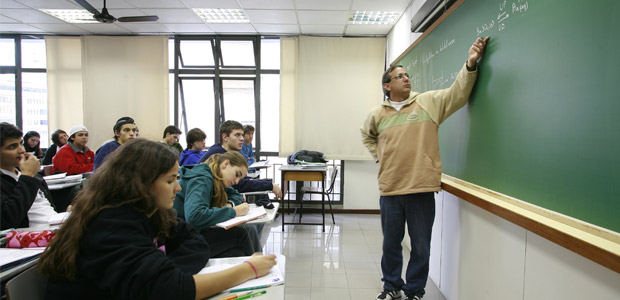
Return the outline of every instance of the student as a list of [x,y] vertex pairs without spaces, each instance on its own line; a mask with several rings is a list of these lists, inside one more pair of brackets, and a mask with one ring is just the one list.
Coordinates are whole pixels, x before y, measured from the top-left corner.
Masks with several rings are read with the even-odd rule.
[[[255,160],[252,143],[255,130],[255,128],[251,125],[245,125],[243,128],[243,137],[244,141],[242,145],[242,150],[241,148],[240,152],[247,160],[248,164],[248,166],[252,165],[255,161]],[[254,169],[250,169],[249,172],[253,172]]]
[[248,213],[249,207],[247,203],[243,203],[241,195],[234,189],[230,187],[244,177],[247,172],[247,164],[242,156],[236,152],[230,152],[223,154],[216,154],[204,163],[184,166],[180,169],[180,184],[183,190],[177,193],[174,202],[174,208],[178,215],[199,231],[210,245],[220,248],[211,255],[232,256],[241,249],[245,256],[259,250],[254,247],[246,230],[238,226],[227,230],[220,228],[210,228],[216,224]]
[[187,149],[181,153],[179,163],[181,166],[193,164],[197,164],[202,156],[203,155],[202,150],[204,150],[206,145],[205,144],[206,134],[199,128],[192,128],[188,133],[186,139],[187,145]]
[[69,130],[69,140],[66,145],[60,148],[52,160],[53,164],[52,173],[61,172],[65,172],[69,175],[81,174],[93,171],[94,163],[94,154],[86,145],[88,141],[88,129],[82,125],[76,125]]
[[38,159],[42,158],[44,154],[42,152],[40,148],[40,135],[38,132],[34,131],[30,131],[25,134],[23,138],[25,151],[29,153],[33,153]]
[[[240,151],[244,140],[243,137],[243,126],[238,121],[228,120],[223,123],[220,127],[219,133],[220,135],[220,143],[217,143],[211,146],[201,159],[200,162],[205,162],[211,155],[218,153],[224,153],[232,150],[235,151]],[[245,178],[232,187],[242,193],[246,192],[263,191],[269,190],[273,192],[277,199],[281,198],[282,192],[278,184],[274,184],[268,180],[252,180],[249,178]]]
[[174,196],[181,189],[176,179],[179,167],[176,154],[167,147],[159,143],[142,139],[129,142],[109,156],[107,162],[90,178],[89,183],[76,199],[73,212],[63,225],[39,260],[39,265],[43,274],[48,277],[46,299],[202,299],[222,291],[249,279],[266,275],[275,263],[275,255],[254,255],[245,262],[224,271],[210,274],[195,274],[206,265],[210,247],[196,231],[182,220],[177,219],[172,209]]
[[27,153],[22,145],[22,131],[12,124],[1,122],[0,127],[1,135],[0,139],[1,149],[0,163],[1,179],[1,194],[0,199],[1,205],[0,212],[1,230],[28,227],[38,225],[48,225],[49,218],[56,214],[51,199],[51,195],[44,180],[37,175],[40,165],[38,159],[33,155]]
[[171,126],[166,127],[163,133],[163,138],[160,142],[168,145],[176,151],[179,155],[183,151],[182,147],[179,143],[179,137],[182,133],[180,129],[173,125],[169,125]]
[[[388,101],[371,111],[361,129],[363,142],[373,156],[381,165],[378,176],[380,195],[380,207],[383,236],[383,253],[381,262],[383,290],[375,299],[400,299],[402,289],[408,300],[421,299],[425,293],[425,287],[428,276],[431,234],[435,213],[435,201],[433,193],[441,190],[441,165],[439,151],[438,127],[447,117],[466,104],[477,76],[477,63],[483,53],[489,38],[478,38],[469,50],[468,59],[457,75],[455,82],[447,89],[422,93],[412,92],[410,78],[403,66],[391,66],[384,74],[382,80],[384,94],[388,97]],[[412,247],[406,273],[406,283],[401,279],[403,261],[401,244],[405,230],[406,223]]]
[[113,125],[114,140],[109,142],[105,144],[97,150],[94,161],[94,170],[101,166],[102,163],[106,160],[107,156],[113,152],[119,147],[123,144],[127,142],[136,138],[136,126],[134,120],[130,117],[123,117],[118,119],[114,126]]
[[52,160],[55,155],[60,147],[64,146],[67,142],[68,136],[65,131],[61,129],[57,129],[51,136],[51,139],[53,143],[47,150],[43,159],[42,164],[45,165],[52,165]]

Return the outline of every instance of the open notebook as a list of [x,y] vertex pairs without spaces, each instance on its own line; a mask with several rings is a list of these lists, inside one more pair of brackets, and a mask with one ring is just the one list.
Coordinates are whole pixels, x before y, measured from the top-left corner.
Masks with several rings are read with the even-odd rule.
[[243,223],[265,216],[267,214],[263,206],[250,206],[250,209],[247,215],[239,216],[223,222],[217,223],[215,226],[223,228],[228,229]]
[[[237,289],[255,287],[267,285],[271,286],[284,284],[283,265],[284,267],[285,257],[277,253],[276,257],[277,265],[273,266],[269,273],[265,276],[254,279],[251,279],[229,289]],[[198,274],[205,274],[219,272],[235,266],[241,263],[249,257],[232,258],[238,261],[234,263],[228,259],[218,259],[210,260],[207,266],[201,270]]]

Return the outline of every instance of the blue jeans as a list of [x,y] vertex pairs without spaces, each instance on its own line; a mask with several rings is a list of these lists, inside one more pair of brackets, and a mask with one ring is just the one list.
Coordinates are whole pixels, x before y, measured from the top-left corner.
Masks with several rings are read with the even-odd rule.
[[[383,252],[381,264],[384,284],[384,289],[395,290],[403,290],[406,295],[424,295],[429,269],[430,245],[432,228],[435,215],[435,204],[433,192],[423,193],[393,196],[380,196],[380,203],[381,219],[383,235]],[[410,258],[406,272],[406,284],[401,277],[403,262],[401,243],[404,237],[405,229],[406,222],[411,244]]]

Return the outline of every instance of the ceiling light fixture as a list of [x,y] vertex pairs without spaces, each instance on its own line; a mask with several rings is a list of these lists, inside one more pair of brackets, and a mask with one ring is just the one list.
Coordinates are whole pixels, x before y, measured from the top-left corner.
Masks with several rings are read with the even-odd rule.
[[396,23],[398,16],[398,12],[372,11],[357,11],[349,16],[348,24],[365,25],[392,25]]
[[247,16],[243,10],[239,9],[221,9],[199,8],[193,8],[194,12],[206,23],[248,23],[250,22]]
[[82,9],[38,9],[40,11],[57,18],[69,23],[100,23],[94,19],[92,13],[86,10]]

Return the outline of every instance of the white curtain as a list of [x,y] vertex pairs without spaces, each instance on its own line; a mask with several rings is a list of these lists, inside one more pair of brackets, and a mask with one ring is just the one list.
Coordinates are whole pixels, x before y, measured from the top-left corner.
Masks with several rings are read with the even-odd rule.
[[72,126],[83,123],[83,96],[82,61],[81,42],[80,37],[52,36],[45,36],[46,46],[47,73],[48,89],[48,129],[50,133],[60,128],[67,132]]
[[385,38],[348,38],[326,37],[281,38],[281,103],[280,156],[286,156],[300,149],[322,151],[328,159],[357,160],[372,160],[371,156],[361,142],[360,128],[371,108],[380,104],[383,99],[381,84],[381,77],[385,67]]
[[[79,39],[79,51],[76,56],[81,57],[80,74],[81,83],[79,97],[76,90],[63,87],[62,79],[70,77],[77,72],[72,68],[67,67],[65,63],[58,64],[53,59],[50,63],[49,58],[62,57],[66,50],[65,45],[69,43],[67,37],[57,37],[63,43],[58,47],[47,47],[48,67],[48,74],[56,74],[55,82],[48,77],[48,93],[59,101],[54,101],[50,98],[50,130],[56,130],[51,124],[61,124],[66,131],[75,124],[84,124],[89,130],[89,139],[88,146],[94,151],[113,136],[113,126],[118,118],[128,116],[134,118],[139,128],[141,137],[159,140],[164,129],[169,124],[168,47],[168,37],[164,36],[134,37],[98,36],[84,36]],[[73,117],[69,122],[61,114],[52,114],[53,111],[68,111]],[[79,115],[81,119],[74,118]]]

